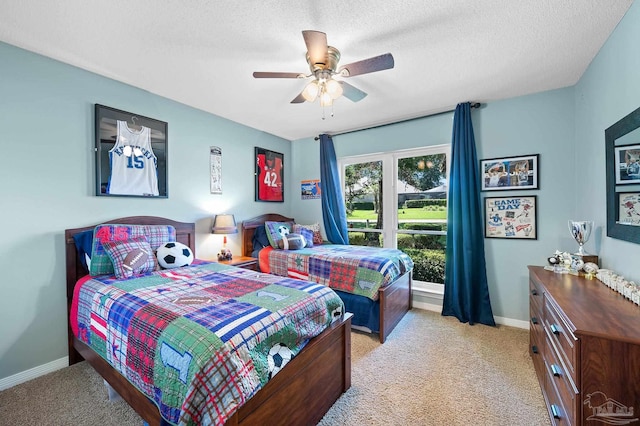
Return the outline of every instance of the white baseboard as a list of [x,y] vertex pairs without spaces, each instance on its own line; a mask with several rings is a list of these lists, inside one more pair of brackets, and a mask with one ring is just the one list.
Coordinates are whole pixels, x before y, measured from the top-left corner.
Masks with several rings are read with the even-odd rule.
[[68,366],[68,356],[50,362],[10,376],[2,379],[0,379],[0,391],[4,390],[44,375],[58,370]]
[[[526,321],[508,318],[494,316],[494,320],[497,324],[519,328],[524,329],[529,329],[529,321]],[[414,308],[437,312],[441,313],[442,309],[442,304],[433,304],[422,302],[416,301],[414,297],[412,304]],[[442,300],[440,294],[440,298],[437,297],[436,293],[426,291],[422,291],[423,294],[429,294],[434,298]]]

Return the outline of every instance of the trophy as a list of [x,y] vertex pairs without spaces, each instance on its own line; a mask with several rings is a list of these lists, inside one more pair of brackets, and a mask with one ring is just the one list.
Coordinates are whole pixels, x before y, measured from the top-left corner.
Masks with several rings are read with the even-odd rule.
[[589,255],[584,251],[583,246],[589,239],[594,223],[593,221],[575,221],[569,220],[568,223],[569,229],[573,237],[579,245],[579,249],[576,255],[582,256]]

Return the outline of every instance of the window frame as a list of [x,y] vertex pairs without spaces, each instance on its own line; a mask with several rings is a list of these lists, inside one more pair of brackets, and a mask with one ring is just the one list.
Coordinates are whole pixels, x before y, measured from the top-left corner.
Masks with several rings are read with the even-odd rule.
[[[383,191],[382,208],[385,213],[392,207],[393,214],[384,213],[382,229],[368,228],[359,228],[357,231],[381,233],[383,238],[383,247],[397,248],[397,240],[398,234],[412,234],[447,235],[445,231],[410,231],[398,229],[397,201],[398,197],[397,179],[398,173],[398,159],[429,155],[445,154],[446,162],[446,180],[449,181],[449,176],[451,156],[451,144],[441,144],[416,148],[342,157],[337,160],[340,175],[342,192],[345,197],[345,169],[348,165],[380,161],[382,165],[383,184],[384,188],[392,188],[392,192],[388,190]],[[414,281],[427,286],[441,286],[443,284]]]

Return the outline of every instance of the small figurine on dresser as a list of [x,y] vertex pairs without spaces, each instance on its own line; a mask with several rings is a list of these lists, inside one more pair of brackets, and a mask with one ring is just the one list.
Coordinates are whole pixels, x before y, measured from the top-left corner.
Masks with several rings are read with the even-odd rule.
[[574,264],[573,258],[569,253],[556,250],[556,251],[553,255],[548,257],[547,260],[550,266],[548,269],[552,270],[556,273],[568,273],[579,265]]
[[228,260],[232,260],[232,254],[230,250],[226,248],[223,248],[218,255],[218,259],[219,261]]

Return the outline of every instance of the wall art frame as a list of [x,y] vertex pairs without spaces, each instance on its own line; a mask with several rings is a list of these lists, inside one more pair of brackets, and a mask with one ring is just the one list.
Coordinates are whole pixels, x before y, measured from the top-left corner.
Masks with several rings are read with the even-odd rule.
[[485,197],[485,238],[522,239],[536,240],[538,235],[537,220],[537,196],[515,196],[511,197]]
[[167,160],[168,156],[168,123],[138,114],[117,109],[95,103],[95,150],[96,196],[142,197],[147,198],[168,198]]
[[533,154],[529,155],[486,159],[480,160],[481,184],[481,190],[486,191],[519,190],[530,190],[539,189],[539,154]]
[[615,146],[614,149],[614,160],[617,164],[615,171],[616,185],[625,184],[640,184],[640,144],[633,145]]
[[640,148],[640,108],[637,108],[605,130],[606,191],[607,219],[607,236],[613,238],[640,244],[640,224],[633,220],[636,211],[640,211],[640,180],[625,178],[626,170],[628,166],[624,158],[630,151]]
[[255,201],[268,202],[284,202],[284,154],[259,147],[255,147],[255,156],[254,160],[255,168]]
[[222,151],[220,147],[214,146],[210,146],[210,194],[222,194]]

